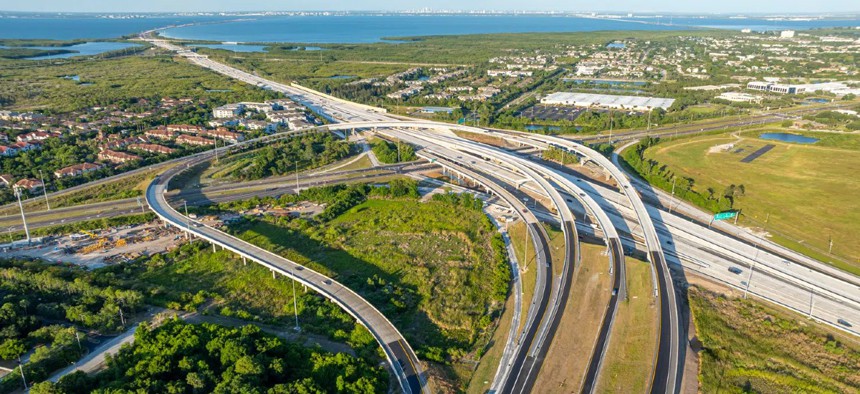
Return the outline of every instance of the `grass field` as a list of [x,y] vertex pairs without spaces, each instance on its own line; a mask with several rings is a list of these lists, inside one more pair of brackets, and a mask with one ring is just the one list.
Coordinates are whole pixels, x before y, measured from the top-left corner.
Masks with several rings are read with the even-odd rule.
[[700,388],[701,392],[808,393],[860,393],[860,345],[855,338],[848,339],[831,329],[752,300],[731,298],[694,286],[689,289],[690,304],[698,336],[704,348],[700,353]]
[[[645,156],[666,165],[678,175],[695,179],[694,190],[703,191],[710,187],[720,194],[730,184],[744,184],[746,193],[736,201],[734,209],[742,209],[741,224],[765,230],[774,234],[774,240],[790,247],[816,250],[820,254],[828,249],[830,236],[833,240],[833,253],[844,260],[822,257],[842,269],[860,274],[860,199],[860,179],[855,176],[860,170],[860,135],[847,135],[815,133],[823,141],[812,145],[790,144],[756,138],[759,133],[744,133],[740,139],[729,136],[709,136],[673,141],[657,145],[646,151]],[[740,163],[741,159],[767,144],[774,144],[775,148],[750,163]],[[735,143],[732,151],[708,153],[712,146]]]
[[575,274],[570,297],[565,308],[556,334],[550,346],[533,391],[537,393],[564,393],[579,392],[595,343],[604,312],[611,295],[612,279],[608,272],[608,257],[603,254],[605,248],[598,245],[582,244],[582,253],[581,266]]
[[610,342],[599,379],[597,393],[644,393],[649,388],[657,342],[658,309],[655,298],[653,297],[649,264],[626,256],[628,300],[620,302],[611,336]]
[[256,221],[237,229],[239,237],[332,276],[364,296],[387,316],[404,335],[423,361],[432,361],[439,375],[450,377],[451,388],[465,389],[474,367],[464,368],[464,364],[471,363],[473,352],[487,344],[493,335],[493,323],[501,313],[506,298],[495,295],[496,264],[490,242],[496,231],[482,212],[436,201],[422,203],[412,199],[394,200],[369,199],[330,221],[309,223],[303,220]]

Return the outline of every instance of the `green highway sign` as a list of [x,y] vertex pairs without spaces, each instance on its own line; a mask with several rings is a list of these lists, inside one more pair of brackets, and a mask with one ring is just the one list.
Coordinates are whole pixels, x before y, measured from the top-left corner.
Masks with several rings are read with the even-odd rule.
[[737,216],[738,212],[739,211],[723,211],[725,212],[720,212],[714,215],[714,220],[725,220],[733,218]]

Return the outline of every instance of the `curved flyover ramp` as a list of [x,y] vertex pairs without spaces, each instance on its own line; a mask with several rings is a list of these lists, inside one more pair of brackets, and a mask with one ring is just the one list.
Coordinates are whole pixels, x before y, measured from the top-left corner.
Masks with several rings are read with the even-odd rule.
[[[182,229],[196,236],[264,266],[276,273],[287,276],[312,289],[338,305],[369,330],[385,352],[387,360],[395,374],[403,391],[407,393],[416,394],[430,391],[426,382],[422,376],[418,358],[400,333],[386,317],[366,300],[348,288],[330,278],[287,259],[213,228],[194,222],[182,215],[169,205],[164,195],[167,190],[169,180],[189,166],[181,165],[172,168],[155,178],[148,186],[146,192],[146,200],[155,213],[167,223]],[[192,166],[210,159],[211,154],[191,159],[187,164]]]

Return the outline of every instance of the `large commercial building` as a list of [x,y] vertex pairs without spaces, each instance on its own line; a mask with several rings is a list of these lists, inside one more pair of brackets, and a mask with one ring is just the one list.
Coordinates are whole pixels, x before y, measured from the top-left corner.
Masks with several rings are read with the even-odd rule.
[[647,111],[659,108],[667,109],[674,103],[675,99],[634,96],[628,96],[597,94],[564,92],[557,92],[544,97],[540,102],[549,105],[570,105],[580,107],[593,107]]
[[808,84],[780,84],[768,82],[755,82],[748,82],[747,89],[782,94],[794,94],[813,93],[817,91],[823,91],[842,96],[848,94],[860,95],[860,88],[850,86],[844,82],[827,82]]

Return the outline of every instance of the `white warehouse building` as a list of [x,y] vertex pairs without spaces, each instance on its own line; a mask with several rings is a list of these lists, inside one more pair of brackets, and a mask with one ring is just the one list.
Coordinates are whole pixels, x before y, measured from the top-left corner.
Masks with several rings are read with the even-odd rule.
[[628,96],[597,94],[564,92],[558,92],[549,95],[540,100],[542,104],[555,105],[570,105],[580,107],[596,107],[633,110],[642,111],[649,111],[657,108],[668,109],[674,103],[675,99],[634,96]]

